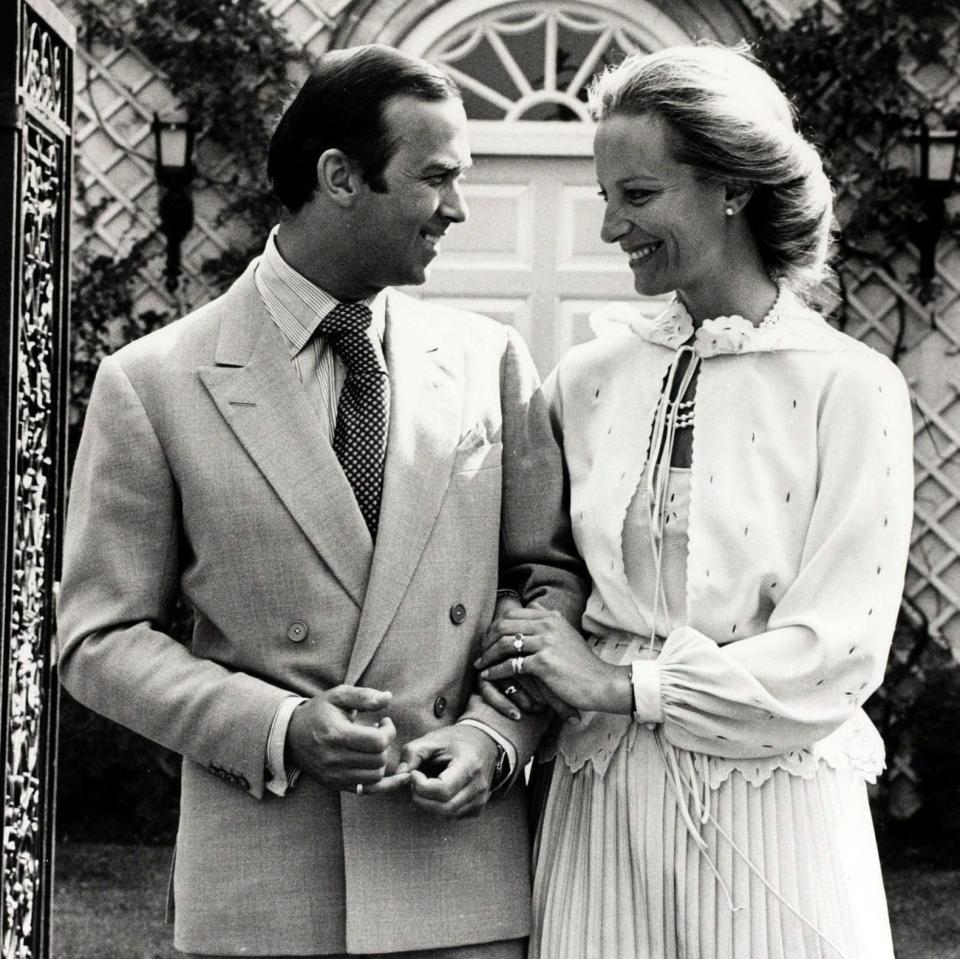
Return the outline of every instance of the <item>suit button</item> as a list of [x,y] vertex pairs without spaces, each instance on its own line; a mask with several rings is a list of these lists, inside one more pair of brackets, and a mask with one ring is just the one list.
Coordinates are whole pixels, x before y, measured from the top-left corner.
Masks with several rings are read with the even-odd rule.
[[441,718],[445,715],[447,708],[447,701],[445,697],[441,695],[436,698],[433,705],[433,711],[436,718]]
[[304,623],[300,621],[295,621],[288,627],[287,636],[290,641],[297,643],[302,642],[307,636],[309,632],[308,626]]
[[460,603],[457,603],[450,608],[449,616],[452,623],[459,626],[466,618],[466,609],[464,605]]

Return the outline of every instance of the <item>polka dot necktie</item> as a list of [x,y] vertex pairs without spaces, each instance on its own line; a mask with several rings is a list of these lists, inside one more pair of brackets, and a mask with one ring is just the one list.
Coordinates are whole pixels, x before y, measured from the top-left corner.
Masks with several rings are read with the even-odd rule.
[[321,322],[317,331],[331,346],[347,367],[347,376],[339,399],[332,447],[352,488],[358,504],[372,537],[376,538],[380,508],[383,468],[386,449],[389,409],[389,381],[368,334],[372,313],[367,306],[357,303],[340,303]]

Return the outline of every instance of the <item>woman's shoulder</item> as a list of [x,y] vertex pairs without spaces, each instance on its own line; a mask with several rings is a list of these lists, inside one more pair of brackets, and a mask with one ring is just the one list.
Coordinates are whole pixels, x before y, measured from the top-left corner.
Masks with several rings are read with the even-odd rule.
[[821,380],[830,383],[836,382],[853,384],[865,381],[904,383],[902,374],[894,362],[878,350],[833,325],[822,313],[791,296],[782,317],[770,329],[758,331],[758,339],[767,332],[769,341],[759,347],[760,351],[779,354],[785,362],[806,367],[815,372]]
[[806,359],[818,368],[822,376],[835,384],[855,387],[867,384],[892,385],[906,389],[906,383],[899,367],[884,353],[829,324],[823,320],[824,336],[832,348],[819,351]]

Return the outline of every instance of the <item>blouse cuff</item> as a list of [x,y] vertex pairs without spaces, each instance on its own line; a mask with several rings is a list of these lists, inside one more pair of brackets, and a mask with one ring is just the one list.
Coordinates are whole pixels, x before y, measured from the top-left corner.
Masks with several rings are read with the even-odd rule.
[[635,717],[638,721],[648,723],[661,723],[665,720],[661,695],[659,665],[655,660],[636,660],[631,663],[631,678],[633,686]]

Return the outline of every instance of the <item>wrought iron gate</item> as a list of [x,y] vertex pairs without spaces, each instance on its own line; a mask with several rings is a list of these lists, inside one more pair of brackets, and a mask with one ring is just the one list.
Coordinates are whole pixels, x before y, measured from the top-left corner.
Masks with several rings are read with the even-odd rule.
[[2,911],[0,918],[0,956],[4,959],[31,959],[48,955],[53,852],[57,694],[52,657],[54,583],[57,577],[66,462],[69,217],[71,195],[74,29],[50,0],[11,0],[0,9],[0,294],[3,298],[0,325],[0,449],[5,468],[0,489],[0,645],[2,668],[0,731],[4,801],[3,843],[0,852]]

